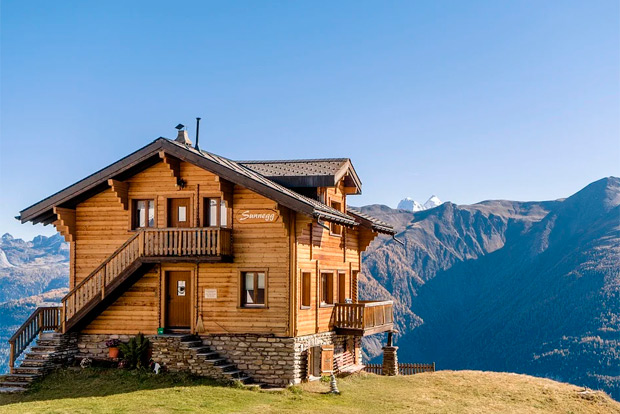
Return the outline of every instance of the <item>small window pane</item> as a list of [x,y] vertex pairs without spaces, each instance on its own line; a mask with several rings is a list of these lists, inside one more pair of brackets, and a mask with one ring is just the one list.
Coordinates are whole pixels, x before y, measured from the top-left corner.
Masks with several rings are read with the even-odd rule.
[[186,206],[179,206],[178,209],[178,221],[181,222],[185,222],[186,220]]
[[218,225],[217,220],[217,200],[215,199],[210,199],[209,202],[209,225],[212,226],[216,226]]
[[149,199],[148,204],[148,227],[154,227],[155,225],[155,218],[154,201]]
[[254,302],[254,274],[252,273],[246,273],[245,276],[245,284],[244,288],[245,304],[253,304]]
[[138,201],[137,204],[138,222],[138,226],[141,227],[145,227],[146,223],[146,210],[145,201]]
[[258,273],[258,289],[264,289],[265,285],[265,277],[264,273]]
[[220,204],[220,220],[221,224],[219,224],[223,227],[226,227],[227,225],[227,211],[226,204],[224,200],[222,200]]

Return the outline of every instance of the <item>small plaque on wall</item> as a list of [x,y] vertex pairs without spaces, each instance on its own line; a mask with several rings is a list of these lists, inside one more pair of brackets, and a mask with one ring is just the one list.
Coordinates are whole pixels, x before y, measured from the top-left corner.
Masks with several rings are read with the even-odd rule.
[[204,289],[204,298],[207,299],[217,299],[217,289]]

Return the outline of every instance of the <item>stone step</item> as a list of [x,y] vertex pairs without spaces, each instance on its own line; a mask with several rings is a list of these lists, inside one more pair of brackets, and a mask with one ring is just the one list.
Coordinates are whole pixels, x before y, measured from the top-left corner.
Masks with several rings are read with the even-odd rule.
[[225,364],[217,365],[214,367],[223,371],[225,371],[228,369],[232,368],[236,368],[236,365],[232,363],[227,363]]
[[9,374],[11,375],[7,375],[4,379],[5,382],[31,382],[40,377],[38,375],[28,374]]
[[55,346],[53,346],[37,345],[39,344],[36,345],[31,348],[32,353],[33,352],[50,353],[57,351]]
[[52,353],[44,352],[38,352],[36,351],[32,352],[32,351],[25,354],[24,360],[47,360],[51,354]]
[[43,332],[40,334],[40,338],[43,339],[49,339],[62,338],[63,336],[64,335],[60,332]]
[[28,382],[23,382],[17,381],[11,382],[7,381],[3,381],[1,382],[0,383],[0,387],[17,387],[26,388],[31,384]]
[[45,359],[29,359],[25,358],[20,365],[20,367],[43,367],[48,365],[52,365]]
[[27,374],[40,375],[44,373],[44,367],[36,366],[38,367],[27,366],[25,367],[21,365],[18,367],[14,368],[14,374]]
[[214,358],[205,360],[205,362],[211,364],[211,365],[215,365],[226,362],[227,361],[226,358],[218,357]]
[[20,387],[16,387],[0,386],[0,394],[10,394],[21,393],[26,391],[26,388]]
[[181,345],[191,348],[199,347],[203,346],[202,341],[198,340],[193,340],[189,341],[183,341],[182,340]]
[[210,348],[206,346],[203,345],[201,346],[189,348],[190,350],[195,352],[198,354],[202,354],[212,352]]
[[60,348],[62,344],[60,342],[50,341],[37,341],[35,345],[33,346],[35,347],[39,346],[48,347]]
[[209,351],[207,352],[203,352],[197,353],[197,356],[207,359],[213,357],[219,357],[219,355],[217,352],[213,351]]
[[[238,369],[233,369],[235,370],[226,371],[222,372],[223,374],[227,376],[232,377],[232,379],[237,379],[244,378],[246,377],[240,377],[238,376],[244,373],[242,371]],[[238,377],[235,377],[236,376]]]

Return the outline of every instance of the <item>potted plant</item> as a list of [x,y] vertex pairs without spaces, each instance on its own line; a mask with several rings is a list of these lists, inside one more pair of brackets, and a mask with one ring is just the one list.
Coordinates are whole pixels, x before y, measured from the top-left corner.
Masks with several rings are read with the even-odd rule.
[[109,357],[115,359],[119,357],[119,350],[120,340],[118,339],[111,339],[107,341],[106,342],[106,346],[108,347],[109,353]]

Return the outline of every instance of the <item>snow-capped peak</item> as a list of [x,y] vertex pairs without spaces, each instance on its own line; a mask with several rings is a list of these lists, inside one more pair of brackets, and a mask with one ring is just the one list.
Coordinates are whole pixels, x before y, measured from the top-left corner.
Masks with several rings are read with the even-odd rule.
[[419,211],[424,210],[424,209],[423,205],[409,197],[406,198],[400,201],[397,207],[398,209],[402,209],[410,211]]
[[436,207],[442,204],[443,203],[436,195],[432,195],[423,205],[424,209],[431,209]]
[[399,202],[397,208],[414,212],[421,211],[433,208],[438,206],[442,204],[442,202],[437,196],[433,195],[423,204],[410,197],[406,197]]

